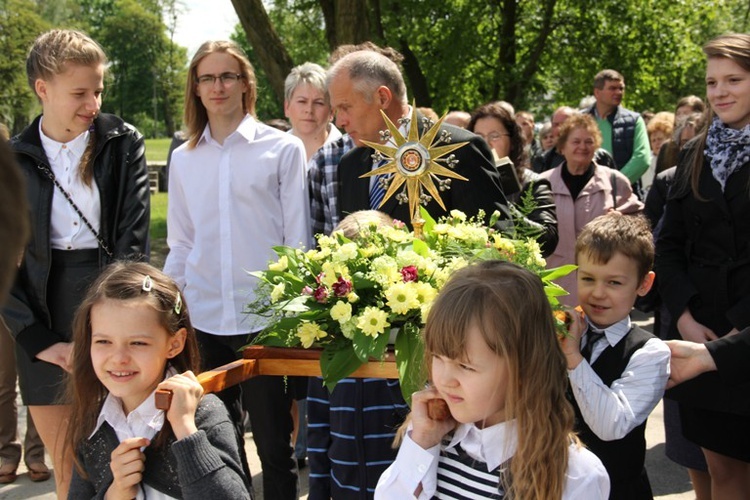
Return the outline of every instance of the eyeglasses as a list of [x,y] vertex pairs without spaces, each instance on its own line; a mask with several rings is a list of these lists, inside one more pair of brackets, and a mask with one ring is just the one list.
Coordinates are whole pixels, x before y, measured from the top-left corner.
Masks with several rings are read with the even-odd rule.
[[226,87],[230,87],[237,83],[239,79],[243,78],[243,75],[226,72],[219,75],[201,75],[197,77],[198,84],[206,87],[213,86],[216,80],[220,80],[221,84]]
[[493,142],[497,141],[502,137],[510,137],[510,133],[504,133],[492,132],[486,135],[482,134],[476,134],[483,138],[486,142]]

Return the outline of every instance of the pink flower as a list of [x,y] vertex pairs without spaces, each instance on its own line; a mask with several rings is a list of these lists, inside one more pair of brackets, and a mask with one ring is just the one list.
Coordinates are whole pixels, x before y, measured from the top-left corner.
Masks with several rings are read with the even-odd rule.
[[302,294],[305,295],[309,295],[307,296],[313,295],[314,291],[313,290],[310,286],[305,286],[301,291]]
[[342,277],[339,277],[336,283],[333,284],[332,287],[334,294],[338,297],[343,297],[348,295],[352,290],[352,282],[347,280]]
[[327,301],[328,295],[328,291],[325,286],[321,285],[314,291],[313,295],[315,299],[318,303],[326,303]]
[[406,266],[400,270],[404,282],[418,281],[418,272],[416,267],[412,265]]
[[405,227],[406,225],[405,223],[399,220],[395,219],[393,219],[393,226],[398,229],[401,229]]

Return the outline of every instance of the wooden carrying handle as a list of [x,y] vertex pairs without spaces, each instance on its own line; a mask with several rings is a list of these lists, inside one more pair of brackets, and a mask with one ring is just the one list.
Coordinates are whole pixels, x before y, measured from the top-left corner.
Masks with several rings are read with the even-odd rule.
[[[219,392],[226,388],[259,375],[282,376],[320,376],[320,356],[322,351],[317,349],[283,348],[260,346],[249,346],[242,351],[244,358],[200,374],[196,377],[206,393]],[[398,372],[395,360],[395,356],[392,352],[388,352],[382,361],[376,360],[362,365],[348,377],[367,378],[398,379]],[[172,392],[168,390],[156,390],[155,404],[158,409],[168,410],[171,404]]]

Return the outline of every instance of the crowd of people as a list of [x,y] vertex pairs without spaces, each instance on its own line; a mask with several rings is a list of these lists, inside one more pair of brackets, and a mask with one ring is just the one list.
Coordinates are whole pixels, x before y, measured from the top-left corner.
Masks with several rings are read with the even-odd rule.
[[[300,469],[309,457],[310,499],[492,498],[653,499],[645,459],[645,426],[652,409],[664,398],[668,457],[688,469],[698,500],[750,498],[750,389],[747,364],[750,341],[750,77],[750,35],[726,34],[705,44],[707,105],[693,95],[680,100],[672,111],[640,114],[623,107],[625,76],[607,68],[593,77],[593,98],[579,109],[561,105],[537,131],[533,115],[498,100],[447,115],[438,133],[449,144],[465,142],[455,153],[454,171],[465,179],[425,206],[435,219],[456,209],[470,215],[498,213],[497,229],[525,226],[537,240],[550,268],[575,263],[578,271],[560,280],[570,320],[568,335],[558,340],[550,307],[539,278],[519,266],[492,260],[455,272],[436,298],[423,332],[430,384],[405,404],[397,380],[345,378],[330,392],[319,378],[256,377],[213,395],[205,395],[194,374],[239,359],[238,351],[266,326],[264,319],[245,314],[245,304],[254,301],[255,279],[245,271],[265,268],[275,246],[312,247],[315,235],[340,230],[353,240],[365,224],[411,223],[408,206],[385,196],[385,181],[378,176],[362,177],[381,164],[367,143],[385,143],[386,116],[405,135],[438,119],[430,109],[419,108],[417,123],[401,119],[412,115],[398,51],[368,43],[342,46],[331,54],[328,69],[308,62],[294,68],[285,81],[284,120],[264,124],[254,115],[258,89],[252,64],[235,42],[205,41],[189,63],[185,101],[185,142],[170,155],[167,256],[163,271],[149,265],[149,186],[142,134],[118,117],[101,112],[107,58],[97,42],[75,30],[52,30],[37,37],[27,56],[27,77],[43,113],[0,150],[3,181],[16,192],[0,196],[0,235],[8,231],[0,284],[3,323],[0,376],[0,483],[14,482],[22,453],[15,435],[15,375],[30,416],[25,458],[32,481],[49,479],[42,447],[50,450],[58,498],[253,498],[251,475],[244,449],[245,419],[249,419],[262,468],[265,499],[298,499]],[[634,306],[655,313],[655,336],[634,325],[629,315]],[[169,411],[157,410],[153,395],[158,388],[173,392]],[[436,398],[448,406],[439,417],[429,409]],[[24,172],[25,190],[19,188],[14,162]]]

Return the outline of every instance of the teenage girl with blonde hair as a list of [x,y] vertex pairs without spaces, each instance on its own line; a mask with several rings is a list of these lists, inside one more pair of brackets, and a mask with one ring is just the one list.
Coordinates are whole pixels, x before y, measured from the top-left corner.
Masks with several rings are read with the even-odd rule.
[[28,406],[39,433],[53,460],[58,498],[66,498],[72,461],[62,453],[62,432],[71,408],[60,402],[65,374],[70,368],[69,360],[72,349],[70,327],[72,316],[87,287],[107,262],[125,256],[141,257],[148,252],[149,188],[143,138],[133,127],[115,116],[100,112],[107,59],[101,47],[85,34],[70,30],[52,30],[40,35],[31,47],[26,62],[28,82],[42,105],[42,114],[10,142],[25,176],[30,210],[31,238],[25,249],[10,298],[3,310],[3,317],[16,341],[19,381],[23,402]]
[[[375,493],[376,498],[429,498],[604,499],[609,495],[609,478],[600,460],[582,446],[573,434],[573,409],[566,398],[567,378],[566,364],[556,336],[551,310],[539,277],[513,264],[497,261],[489,261],[457,271],[441,291],[432,308],[424,331],[426,359],[430,371],[432,386],[413,395],[411,414],[396,461],[381,477]],[[445,401],[450,414],[442,419],[428,410],[435,400]]]

